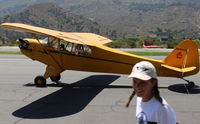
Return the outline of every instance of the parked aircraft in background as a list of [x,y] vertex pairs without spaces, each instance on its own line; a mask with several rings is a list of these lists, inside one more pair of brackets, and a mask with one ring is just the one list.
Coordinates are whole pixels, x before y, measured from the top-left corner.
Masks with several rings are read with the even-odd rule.
[[153,44],[145,40],[143,43],[143,47],[146,48],[162,48],[162,46],[157,45],[153,45]]

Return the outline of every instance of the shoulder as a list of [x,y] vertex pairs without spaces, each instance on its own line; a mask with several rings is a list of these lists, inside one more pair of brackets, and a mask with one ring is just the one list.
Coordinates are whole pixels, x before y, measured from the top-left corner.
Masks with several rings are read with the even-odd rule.
[[160,105],[159,103],[159,111],[164,112],[165,111],[172,110],[171,106],[170,106],[164,98],[162,98],[162,105],[159,101]]
[[161,117],[168,118],[170,120],[176,120],[176,116],[174,111],[171,106],[167,103],[165,99],[163,99],[163,106],[162,104],[160,108],[159,106],[158,113]]
[[171,115],[171,116],[175,116],[175,113],[171,106],[170,106],[164,98],[162,98],[162,104],[157,100],[154,98],[154,104],[153,102],[154,105],[152,107],[154,106],[154,110],[155,114],[160,115],[158,116],[163,116],[163,117]]
[[172,107],[170,106],[164,98],[162,98],[163,106],[162,104],[162,109],[160,110],[168,110],[173,111]]
[[164,123],[165,122],[170,122],[168,123],[167,124],[171,123],[169,124],[174,124],[176,121],[176,116],[174,111],[171,106],[167,103],[165,99],[163,99],[163,104],[165,105],[161,105],[157,110],[157,114],[159,115],[160,119],[159,118],[160,122]]

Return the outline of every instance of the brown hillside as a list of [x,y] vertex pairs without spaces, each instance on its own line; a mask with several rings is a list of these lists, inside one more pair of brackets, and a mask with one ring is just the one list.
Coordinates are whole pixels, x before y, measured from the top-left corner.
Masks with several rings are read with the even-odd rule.
[[[64,31],[67,32],[90,32],[94,33],[113,38],[117,38],[117,34],[115,30],[111,30],[111,29],[105,26],[99,25],[99,24],[81,16],[79,16],[70,12],[68,12],[64,9],[53,3],[42,3],[40,4],[36,4],[29,7],[25,9],[21,12],[16,14],[10,15],[3,17],[0,18],[0,23],[6,22],[10,22],[23,23],[32,25],[39,26],[46,28]],[[8,37],[10,37],[9,33],[8,32]]]

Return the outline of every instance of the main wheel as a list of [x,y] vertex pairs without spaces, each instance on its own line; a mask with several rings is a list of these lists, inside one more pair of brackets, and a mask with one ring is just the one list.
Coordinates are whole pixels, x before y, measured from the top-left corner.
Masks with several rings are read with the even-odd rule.
[[56,76],[51,76],[50,79],[54,82],[58,82],[60,80],[61,76],[60,74]]
[[46,87],[46,78],[45,78],[42,76],[37,76],[34,80],[35,85],[38,87]]

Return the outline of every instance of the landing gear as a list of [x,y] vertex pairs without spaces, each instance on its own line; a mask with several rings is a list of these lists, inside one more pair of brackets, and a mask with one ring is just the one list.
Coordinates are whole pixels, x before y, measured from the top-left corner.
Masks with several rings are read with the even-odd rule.
[[196,84],[192,81],[186,80],[188,79],[180,78],[184,80],[188,83],[188,88],[190,89],[194,87],[195,85]]
[[[34,79],[34,84],[38,87],[46,87],[46,78],[44,76],[40,75],[38,76]],[[51,76],[50,79],[54,82],[58,83],[59,79],[60,81],[61,75],[60,74],[56,76]]]
[[63,72],[63,69],[56,68],[52,66],[48,66],[47,65],[46,70],[43,76],[41,75],[36,77],[34,81],[35,85],[38,87],[46,87],[46,83],[48,78],[49,78],[53,81],[51,82],[56,82],[56,84],[58,84],[61,77],[61,72]]
[[46,78],[45,77],[40,75],[41,76],[37,76],[34,80],[35,85],[38,87],[46,87]]
[[60,74],[56,76],[51,76],[50,79],[54,82],[58,82],[60,80],[61,76]]

